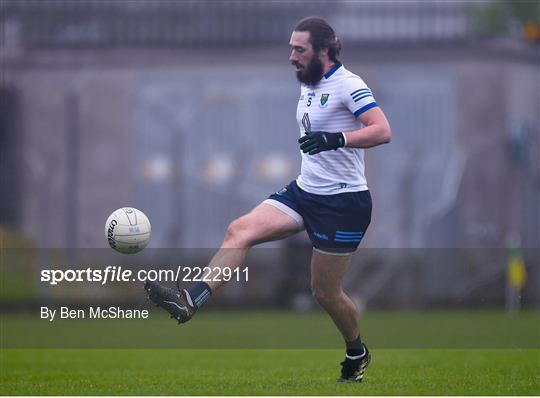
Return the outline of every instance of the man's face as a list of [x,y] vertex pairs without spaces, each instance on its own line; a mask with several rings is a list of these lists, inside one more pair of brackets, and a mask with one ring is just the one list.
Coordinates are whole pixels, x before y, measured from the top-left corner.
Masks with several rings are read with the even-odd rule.
[[310,42],[310,32],[305,32],[293,31],[291,38],[289,43],[291,47],[291,53],[289,60],[296,70],[296,77],[301,82],[308,85],[313,86],[321,80],[323,76],[323,65],[318,54],[315,53]]

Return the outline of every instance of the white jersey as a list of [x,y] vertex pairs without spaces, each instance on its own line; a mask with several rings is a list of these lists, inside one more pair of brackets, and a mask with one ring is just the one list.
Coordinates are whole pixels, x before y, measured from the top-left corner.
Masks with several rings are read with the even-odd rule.
[[[318,84],[314,87],[302,84],[300,98],[298,104],[296,117],[300,128],[300,136],[304,135],[305,131],[302,120],[307,112],[309,118],[311,131],[322,131],[334,133],[356,130],[364,126],[356,117],[377,105],[371,91],[361,78],[346,69],[340,64],[336,64],[331,70],[326,73]],[[309,155],[301,152],[302,158],[301,173],[296,180],[298,185],[301,189],[310,193],[325,195],[368,190],[367,183],[364,173],[364,150],[359,148],[348,148],[344,147],[336,150],[325,151],[314,155]]]

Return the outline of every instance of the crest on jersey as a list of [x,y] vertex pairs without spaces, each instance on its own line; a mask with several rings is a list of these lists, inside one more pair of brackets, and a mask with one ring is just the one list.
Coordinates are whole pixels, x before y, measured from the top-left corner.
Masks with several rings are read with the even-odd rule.
[[325,107],[327,105],[328,99],[330,94],[321,94],[320,103],[320,107]]

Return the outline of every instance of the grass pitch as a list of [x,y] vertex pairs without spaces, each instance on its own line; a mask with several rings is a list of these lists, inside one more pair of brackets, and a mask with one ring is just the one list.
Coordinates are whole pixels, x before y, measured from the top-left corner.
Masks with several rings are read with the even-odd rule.
[[231,395],[540,395],[539,366],[540,350],[487,350],[387,349],[373,350],[373,360],[362,383],[342,385],[335,382],[338,372],[338,363],[342,358],[341,350],[193,350],[186,349],[119,350],[7,350],[2,353],[0,395]]
[[362,319],[362,331],[374,357],[362,383],[343,385],[335,383],[344,354],[340,335],[326,315],[321,313],[297,314],[274,312],[243,313],[203,312],[189,324],[178,326],[160,312],[153,310],[151,319],[139,321],[120,320],[100,321],[85,320],[45,321],[34,315],[2,315],[0,322],[0,395],[540,395],[540,317],[538,312],[526,312],[510,315],[492,311],[426,312],[405,313],[395,312],[369,312]]

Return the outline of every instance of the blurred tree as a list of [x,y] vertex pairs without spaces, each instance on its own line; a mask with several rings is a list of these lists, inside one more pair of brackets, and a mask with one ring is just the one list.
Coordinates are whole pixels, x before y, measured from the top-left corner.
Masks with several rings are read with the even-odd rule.
[[540,1],[536,0],[497,0],[480,6],[476,6],[472,9],[474,25],[475,29],[478,33],[492,35],[511,35],[516,33],[528,40],[535,41],[540,41]]

